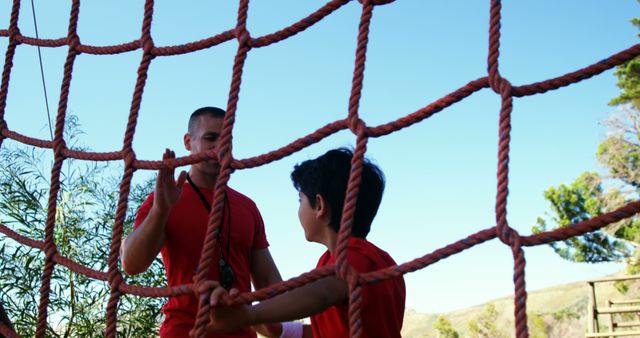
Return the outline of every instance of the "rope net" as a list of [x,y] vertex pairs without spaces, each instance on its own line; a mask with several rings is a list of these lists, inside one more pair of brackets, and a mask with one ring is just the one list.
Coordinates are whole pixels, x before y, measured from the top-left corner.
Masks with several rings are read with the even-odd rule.
[[[357,41],[355,64],[347,116],[321,127],[283,147],[258,156],[244,159],[234,159],[231,142],[245,59],[250,50],[277,43],[305,30],[350,1],[332,0],[307,17],[277,32],[259,37],[252,37],[246,28],[249,0],[240,0],[235,28],[205,39],[174,46],[157,47],[150,36],[155,1],[146,0],[140,39],[118,45],[96,46],[82,44],[76,30],[79,16],[80,0],[72,0],[67,36],[56,39],[40,39],[22,35],[18,27],[21,1],[14,0],[8,29],[0,29],[0,36],[9,38],[0,87],[0,147],[6,138],[36,147],[52,149],[54,155],[44,240],[26,238],[0,223],[0,231],[20,244],[41,250],[45,253],[36,336],[44,337],[45,333],[52,273],[56,264],[94,279],[108,282],[110,293],[106,311],[107,324],[105,336],[116,337],[117,304],[124,293],[143,297],[168,297],[193,293],[200,301],[195,327],[196,337],[204,337],[210,308],[206,276],[214,256],[224,200],[223,193],[232,171],[257,167],[279,160],[318,142],[339,131],[348,129],[357,137],[337,248],[337,261],[335,265],[313,270],[281,283],[224,301],[228,304],[248,303],[266,299],[334,274],[348,283],[350,292],[349,309],[351,337],[360,337],[361,288],[366,284],[403,275],[426,267],[438,261],[495,238],[511,248],[514,262],[515,306],[515,331],[518,338],[528,337],[526,308],[527,292],[525,288],[525,257],[523,247],[542,245],[585,234],[634,215],[640,210],[640,201],[635,201],[606,214],[552,231],[526,236],[521,235],[509,225],[506,218],[512,102],[513,98],[540,94],[579,82],[599,74],[640,55],[640,43],[589,66],[558,77],[522,86],[513,86],[499,71],[501,0],[491,0],[488,61],[488,75],[475,80],[420,109],[396,120],[377,126],[369,126],[359,116],[359,103],[362,89],[370,23],[375,6],[387,4],[394,0],[359,0],[362,7]],[[369,139],[387,135],[422,121],[484,88],[491,88],[501,99],[497,171],[496,224],[406,263],[369,273],[358,273],[346,261],[347,240],[350,235],[360,181],[361,170]],[[118,266],[124,221],[133,174],[140,169],[148,170],[189,165],[206,159],[217,159],[221,167],[197,275],[191,284],[168,288],[134,286],[126,283]],[[139,160],[131,147],[150,64],[156,57],[180,55],[209,48],[233,39],[239,42],[234,62],[226,115],[217,149],[170,160],[154,161]],[[110,152],[94,152],[76,151],[67,148],[63,136],[69,90],[76,56],[82,53],[97,55],[125,53],[142,49],[122,150]],[[107,161],[122,160],[124,164],[116,216],[113,227],[107,272],[97,271],[66,258],[58,252],[54,238],[57,196],[60,188],[60,173],[64,161],[69,158],[92,161]],[[4,116],[11,73],[16,47],[21,44],[44,47],[68,46],[55,125],[53,141],[29,137],[9,129]],[[9,337],[18,336],[0,307],[0,334]]]

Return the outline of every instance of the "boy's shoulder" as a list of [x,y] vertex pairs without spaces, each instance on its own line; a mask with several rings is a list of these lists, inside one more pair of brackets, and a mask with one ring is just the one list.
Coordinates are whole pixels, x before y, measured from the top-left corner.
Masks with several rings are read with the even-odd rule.
[[365,257],[377,266],[386,267],[396,264],[391,255],[384,250],[380,248],[373,243],[363,238],[353,237],[349,239],[348,248],[351,249],[347,254],[348,260],[350,257],[349,253],[355,256],[360,255]]
[[[388,253],[369,241],[363,238],[352,237],[348,239],[347,254],[347,262],[359,272],[364,273],[396,265],[396,263]],[[328,250],[320,259],[318,266],[334,264],[337,258],[336,254],[332,256]]]

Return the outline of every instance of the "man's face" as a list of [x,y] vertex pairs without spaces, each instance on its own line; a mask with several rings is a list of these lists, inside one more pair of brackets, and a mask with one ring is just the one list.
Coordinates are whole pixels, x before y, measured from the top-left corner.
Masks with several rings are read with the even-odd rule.
[[[223,124],[223,119],[209,116],[207,114],[199,117],[192,131],[186,134],[184,140],[186,149],[192,154],[210,150],[216,148]],[[220,168],[219,164],[214,160],[205,161],[192,165],[192,168],[201,171],[206,174],[211,175],[217,175]]]

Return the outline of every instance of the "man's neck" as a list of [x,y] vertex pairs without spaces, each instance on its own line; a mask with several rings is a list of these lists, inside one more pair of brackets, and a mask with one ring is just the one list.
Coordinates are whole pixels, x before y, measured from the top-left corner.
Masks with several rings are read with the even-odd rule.
[[212,189],[216,186],[217,176],[206,175],[199,171],[191,169],[189,172],[189,175],[194,184],[199,188],[206,189]]

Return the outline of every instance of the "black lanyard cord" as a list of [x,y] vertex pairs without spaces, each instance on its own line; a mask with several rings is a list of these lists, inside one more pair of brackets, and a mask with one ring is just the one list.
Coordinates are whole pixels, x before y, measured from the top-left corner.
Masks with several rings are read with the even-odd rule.
[[[223,212],[221,226],[219,233],[218,231],[217,239],[220,243],[220,241],[222,230],[224,226],[225,220],[225,214],[228,213],[229,214],[228,229],[227,250],[226,259],[224,253],[223,255],[222,245],[220,245],[220,253],[222,260],[226,261],[230,256],[231,222],[231,212],[230,208],[229,201],[226,191],[224,193],[224,199],[225,209]],[[200,189],[196,186],[188,174],[187,173],[186,178],[189,183],[194,189],[201,200],[206,210],[210,213],[211,211],[211,206]]]

